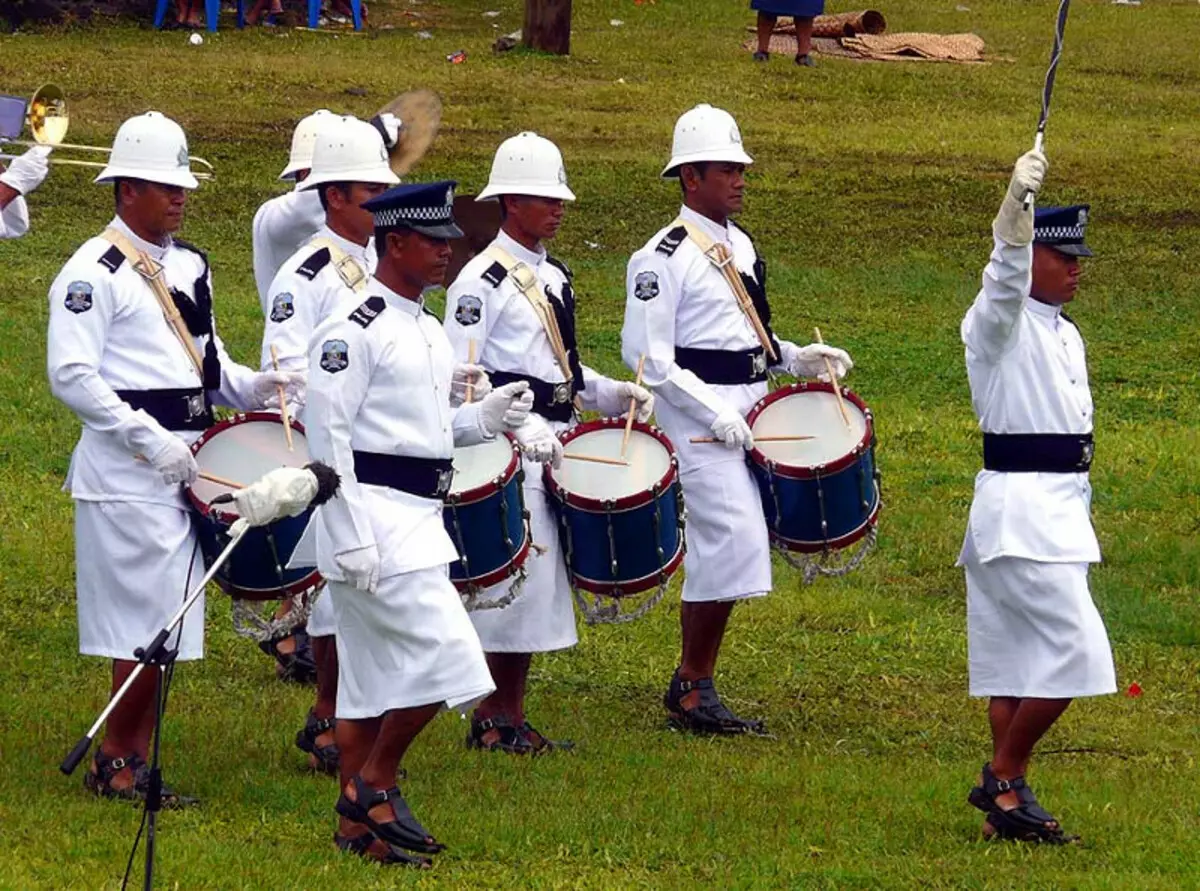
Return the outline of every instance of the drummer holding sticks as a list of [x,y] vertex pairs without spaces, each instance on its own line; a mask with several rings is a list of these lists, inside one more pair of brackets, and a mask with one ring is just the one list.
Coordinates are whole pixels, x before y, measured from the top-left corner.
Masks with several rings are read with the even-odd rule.
[[[79,416],[84,429],[72,457],[66,486],[75,501],[76,576],[81,654],[111,658],[114,693],[134,669],[134,650],[150,642],[188,594],[188,581],[203,575],[191,518],[179,484],[195,481],[198,467],[188,446],[212,423],[213,402],[246,411],[278,404],[280,383],[288,400],[303,401],[304,372],[256,372],[231,361],[215,331],[208,264],[204,252],[171,237],[181,226],[188,191],[198,185],[190,170],[186,135],[177,123],[154,111],[127,120],[118,130],[108,164],[95,181],[113,184],[117,214],[102,234],[87,241],[65,265],[51,287],[47,361],[51,392]],[[105,736],[84,779],[87,788],[105,798],[144,799],[150,784],[146,750],[153,730],[157,672],[144,672],[109,718]],[[202,657],[204,612],[202,599],[168,643],[182,662]],[[177,807],[189,800],[167,791],[164,804]]]
[[[657,420],[677,449],[688,520],[682,609],[682,657],[664,699],[671,725],[690,732],[732,734],[763,731],[763,723],[735,716],[723,705],[712,682],[719,650],[734,602],[767,594],[772,586],[768,533],[758,491],[742,453],[754,445],[744,414],[767,393],[767,371],[774,368],[800,377],[843,376],[853,365],[847,352],[817,343],[802,347],[774,337],[765,289],[766,267],[747,233],[729,219],[742,210],[745,166],[750,164],[736,123],[728,112],[702,104],[683,114],[675,125],[672,156],[662,175],[680,181],[684,204],[676,220],[655,234],[629,261],[622,355],[631,369],[645,356],[644,381],[658,398]],[[727,448],[701,441],[711,435]]]
[[[559,463],[563,449],[555,434],[573,425],[577,406],[615,416],[628,410],[632,401],[637,419],[646,420],[653,410],[653,396],[639,385],[603,377],[580,363],[576,345],[572,274],[564,264],[549,255],[542,243],[557,235],[566,202],[573,200],[560,150],[549,140],[528,131],[504,141],[496,152],[488,184],[477,200],[500,201],[502,228],[489,247],[465,266],[447,294],[445,328],[460,361],[469,357],[473,343],[494,384],[527,381],[534,394],[534,417],[514,433],[526,454],[524,490],[533,539],[546,550],[530,559],[522,593],[506,608],[471,612],[496,684],[496,691],[476,708],[467,742],[470,747],[517,754],[546,752],[557,745],[530,725],[525,714],[525,692],[532,654],[571,647],[578,642],[571,595],[554,515],[537,461]],[[488,600],[506,594],[507,582],[479,596]],[[605,461],[624,463],[615,455]]]

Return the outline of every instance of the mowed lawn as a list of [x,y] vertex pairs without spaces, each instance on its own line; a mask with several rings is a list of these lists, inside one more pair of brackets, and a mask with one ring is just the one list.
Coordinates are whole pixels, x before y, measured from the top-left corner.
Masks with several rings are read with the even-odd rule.
[[[759,67],[739,47],[753,18],[741,0],[576,0],[572,56],[491,55],[492,38],[520,27],[520,0],[372,0],[371,17],[396,26],[365,37],[228,29],[191,48],[184,34],[118,25],[0,36],[0,91],[24,95],[51,79],[71,97],[71,140],[107,145],[122,119],[153,107],[176,117],[220,176],[191,199],[183,236],[210,251],[221,330],[235,358],[257,361],[262,324],[249,263],[252,212],[274,193],[294,120],[319,106],[366,116],[403,89],[433,87],[445,101],[443,127],[417,178],[452,177],[477,192],[501,139],[530,128],[559,142],[578,198],[554,249],[577,270],[584,361],[617,375],[625,260],[676,211],[677,187],[658,179],[677,114],[704,100],[733,111],[754,158],[743,221],[768,259],[777,330],[804,343],[815,324],[857,361],[850,383],[875,410],[885,501],[878,552],[854,576],[807,585],[780,561],[774,596],[736,609],[718,680],[736,711],[764,717],[777,739],[699,740],[666,732],[660,699],[677,657],[677,594],[636,625],[584,629],[578,649],[536,660],[530,716],[549,733],[579,740],[577,752],[529,762],[466,752],[459,718],[443,715],[410,752],[405,792],[422,821],[450,846],[431,873],[385,872],[334,852],[334,782],[308,774],[292,742],[312,693],[278,684],[265,657],[231,630],[228,600],[210,596],[208,659],[178,671],[164,741],[168,781],[205,802],[203,808],[160,819],[158,886],[184,889],[393,887],[1200,888],[1200,560],[1199,337],[1200,171],[1200,6],[1163,0],[1130,7],[1089,0],[1074,3],[1050,126],[1047,202],[1092,202],[1091,261],[1073,314],[1085,334],[1096,406],[1095,518],[1106,559],[1091,578],[1113,640],[1122,695],[1077,704],[1048,739],[1032,778],[1043,800],[1086,845],[1058,850],[983,844],[965,795],[988,749],[983,706],[967,698],[963,579],[954,565],[980,455],[957,332],[990,249],[989,225],[1015,159],[1032,141],[1056,3],[897,0],[884,8],[892,30],[975,31],[999,60],[988,65],[868,64],[818,57],[818,68],[799,70],[784,56]],[[33,199],[33,234],[0,246],[0,819],[0,888],[117,888],[140,814],[130,806],[92,800],[56,766],[107,699],[105,665],[76,655],[71,501],[59,491],[79,423],[50,396],[44,373],[46,292],[61,263],[111,215],[111,192],[83,172],[59,167]]]

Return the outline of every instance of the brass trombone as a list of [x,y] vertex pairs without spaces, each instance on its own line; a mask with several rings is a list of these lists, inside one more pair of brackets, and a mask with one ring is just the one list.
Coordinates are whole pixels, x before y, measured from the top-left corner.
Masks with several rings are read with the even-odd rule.
[[[36,91],[27,105],[22,97],[0,95],[0,146],[7,145],[27,146],[50,145],[57,151],[66,150],[111,154],[112,148],[64,143],[69,125],[69,117],[65,93],[55,84],[45,84]],[[103,168],[108,165],[104,162],[63,158],[55,154],[48,159],[50,164],[95,168]],[[214,166],[204,159],[193,155],[188,160],[207,169],[192,172],[198,180],[211,180],[215,178]],[[28,126],[33,141],[11,138],[20,134],[22,123]],[[16,156],[0,154],[0,160],[11,160]]]

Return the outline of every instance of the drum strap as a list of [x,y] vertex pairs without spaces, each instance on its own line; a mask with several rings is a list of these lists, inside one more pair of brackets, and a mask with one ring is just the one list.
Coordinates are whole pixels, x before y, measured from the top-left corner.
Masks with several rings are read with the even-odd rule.
[[570,347],[565,341],[553,307],[549,299],[539,287],[537,276],[530,267],[502,249],[493,244],[483,252],[503,267],[510,278],[532,306],[546,334],[557,363],[567,383],[572,384],[574,380],[569,353]]
[[714,267],[722,274],[731,289],[739,307],[750,323],[772,365],[778,363],[779,359],[773,339],[767,327],[756,308],[737,267],[729,247],[721,242],[716,242],[697,225],[678,217],[672,226],[683,226],[690,238]]
[[331,239],[324,237],[316,237],[309,241],[307,246],[319,249],[323,248],[328,250],[334,268],[340,278],[347,287],[356,292],[365,290],[368,278],[368,272],[357,259],[346,252]]

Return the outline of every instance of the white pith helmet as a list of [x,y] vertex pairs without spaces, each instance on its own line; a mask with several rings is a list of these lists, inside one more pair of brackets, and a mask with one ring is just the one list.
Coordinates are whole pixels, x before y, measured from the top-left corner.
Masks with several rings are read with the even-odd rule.
[[488,183],[476,200],[481,201],[497,198],[502,195],[525,195],[573,201],[576,196],[567,185],[567,177],[561,152],[553,142],[532,132],[523,132],[502,142],[494,157]]
[[344,116],[336,119],[331,126],[323,127],[315,142],[310,175],[298,186],[298,191],[311,190],[324,183],[345,182],[358,182],[397,185],[400,181],[389,165],[389,155],[378,130],[370,124],[352,116]]
[[319,109],[298,122],[294,130],[291,143],[289,161],[278,178],[282,180],[293,180],[300,171],[310,169],[312,165],[313,150],[317,137],[324,126],[339,119],[327,109]]
[[117,131],[107,165],[93,181],[97,183],[111,182],[121,178],[130,178],[190,189],[196,189],[199,183],[191,171],[186,135],[179,124],[159,112],[150,111],[126,120]]
[[734,118],[726,111],[704,104],[700,104],[681,115],[675,125],[671,159],[660,175],[665,178],[678,177],[680,167],[685,164],[706,161],[751,164],[753,159],[744,151],[740,131]]

